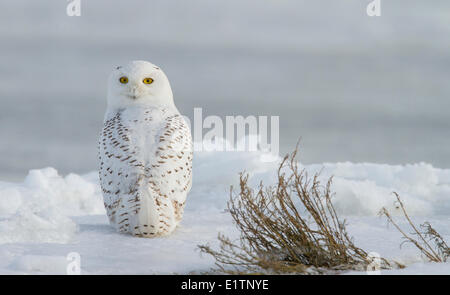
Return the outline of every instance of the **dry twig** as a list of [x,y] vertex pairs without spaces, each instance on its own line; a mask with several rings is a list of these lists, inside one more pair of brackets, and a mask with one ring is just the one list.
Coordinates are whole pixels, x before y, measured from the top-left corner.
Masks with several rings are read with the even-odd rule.
[[[394,220],[388,210],[384,207],[381,209],[380,214],[386,216],[388,220],[403,236],[405,242],[409,242],[416,246],[427,258],[430,262],[446,262],[450,254],[450,249],[440,234],[432,227],[430,223],[426,222],[419,226],[424,230],[421,231],[416,227],[412,221],[407,213],[403,203],[400,198],[398,194],[394,192],[394,194],[399,204],[403,214],[409,225],[413,231],[413,235],[415,235],[419,238],[416,239],[409,235],[404,232],[401,228]],[[434,242],[434,247],[430,246],[430,242]]]

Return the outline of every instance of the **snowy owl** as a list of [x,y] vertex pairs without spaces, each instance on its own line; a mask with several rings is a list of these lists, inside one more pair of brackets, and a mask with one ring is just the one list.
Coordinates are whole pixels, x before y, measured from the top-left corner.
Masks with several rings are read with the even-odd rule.
[[152,237],[166,235],[172,232],[182,218],[186,197],[191,187],[193,154],[190,128],[175,106],[172,91],[167,77],[160,68],[146,61],[132,61],[126,65],[117,67],[111,74],[108,83],[107,108],[104,119],[104,125],[99,142],[99,173],[106,211],[111,225],[120,232],[142,237]]

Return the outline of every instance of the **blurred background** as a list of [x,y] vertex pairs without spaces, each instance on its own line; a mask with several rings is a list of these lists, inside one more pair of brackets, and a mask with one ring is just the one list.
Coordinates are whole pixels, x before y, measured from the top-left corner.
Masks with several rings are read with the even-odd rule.
[[344,161],[402,164],[424,161],[443,168],[450,168],[450,2],[446,0],[425,1],[421,0],[381,0],[381,17],[367,17],[366,6],[372,0],[232,0],[222,1],[200,0],[131,0],[123,1],[81,0],[81,17],[68,17],[66,11],[67,1],[57,0],[24,1],[11,0],[0,3],[0,180],[21,180],[30,169],[52,166],[64,174],[71,172],[82,173],[96,169],[97,138],[101,129],[105,107],[106,79],[113,67],[134,59],[148,60],[162,67],[170,79],[177,106],[183,114],[192,117],[194,107],[203,107],[203,116],[250,115],[280,115],[280,142],[282,154],[291,151],[300,136],[302,140],[301,162],[316,163]]

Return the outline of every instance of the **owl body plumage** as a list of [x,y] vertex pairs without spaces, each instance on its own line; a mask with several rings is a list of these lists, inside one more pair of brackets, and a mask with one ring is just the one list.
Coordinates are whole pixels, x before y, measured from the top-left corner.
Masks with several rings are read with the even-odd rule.
[[187,195],[191,187],[192,177],[192,160],[193,156],[191,136],[189,127],[174,105],[135,104],[122,107],[109,107],[105,115],[104,124],[99,143],[99,157],[100,165],[99,173],[106,211],[111,225],[121,232],[143,237],[152,237],[164,235],[171,233],[180,221],[182,217]]

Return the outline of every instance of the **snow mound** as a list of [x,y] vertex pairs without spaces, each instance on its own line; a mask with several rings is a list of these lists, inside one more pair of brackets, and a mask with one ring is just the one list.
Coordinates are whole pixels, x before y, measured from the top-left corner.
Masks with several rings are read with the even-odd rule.
[[[10,183],[0,182],[0,244],[21,242],[42,243],[67,243],[74,239],[77,229],[76,223],[72,220],[74,216],[104,215],[103,203],[96,171],[83,175],[69,174],[63,178],[53,167],[37,170],[31,170],[23,183]],[[323,164],[300,166],[312,174],[320,171],[323,179],[333,176],[332,189],[335,193],[333,200],[339,214],[346,216],[376,216],[382,206],[389,207],[393,213],[400,213],[392,192],[399,193],[411,215],[433,216],[438,215],[450,215],[450,169],[436,169],[427,163],[404,165],[393,165],[362,163],[358,164],[348,163],[327,163]],[[245,171],[249,173],[253,184],[257,184],[262,180],[266,184],[273,184],[276,179],[275,174],[279,161],[269,162],[262,160],[266,154],[259,152],[197,152],[194,159],[193,185],[187,204],[187,212],[201,212],[205,214],[212,209],[223,210],[228,200],[230,185],[236,185],[239,179],[238,172]]]
[[312,165],[305,167],[309,170],[316,171],[323,169],[322,176],[327,177],[333,176],[333,189],[335,193],[334,202],[339,213],[345,215],[354,215],[365,216],[376,215],[383,206],[391,210],[394,215],[401,213],[392,192],[398,192],[409,214],[421,216],[450,215],[450,169],[438,169],[429,164],[422,163],[403,165],[394,165],[363,163],[356,164],[347,162],[345,163],[326,163],[322,165]]
[[64,243],[70,241],[76,232],[76,225],[69,216],[97,214],[104,214],[103,203],[97,180],[97,176],[95,172],[82,176],[70,174],[65,177],[60,176],[54,168],[46,168],[38,170],[31,170],[23,183],[0,183],[0,243],[31,242]]

